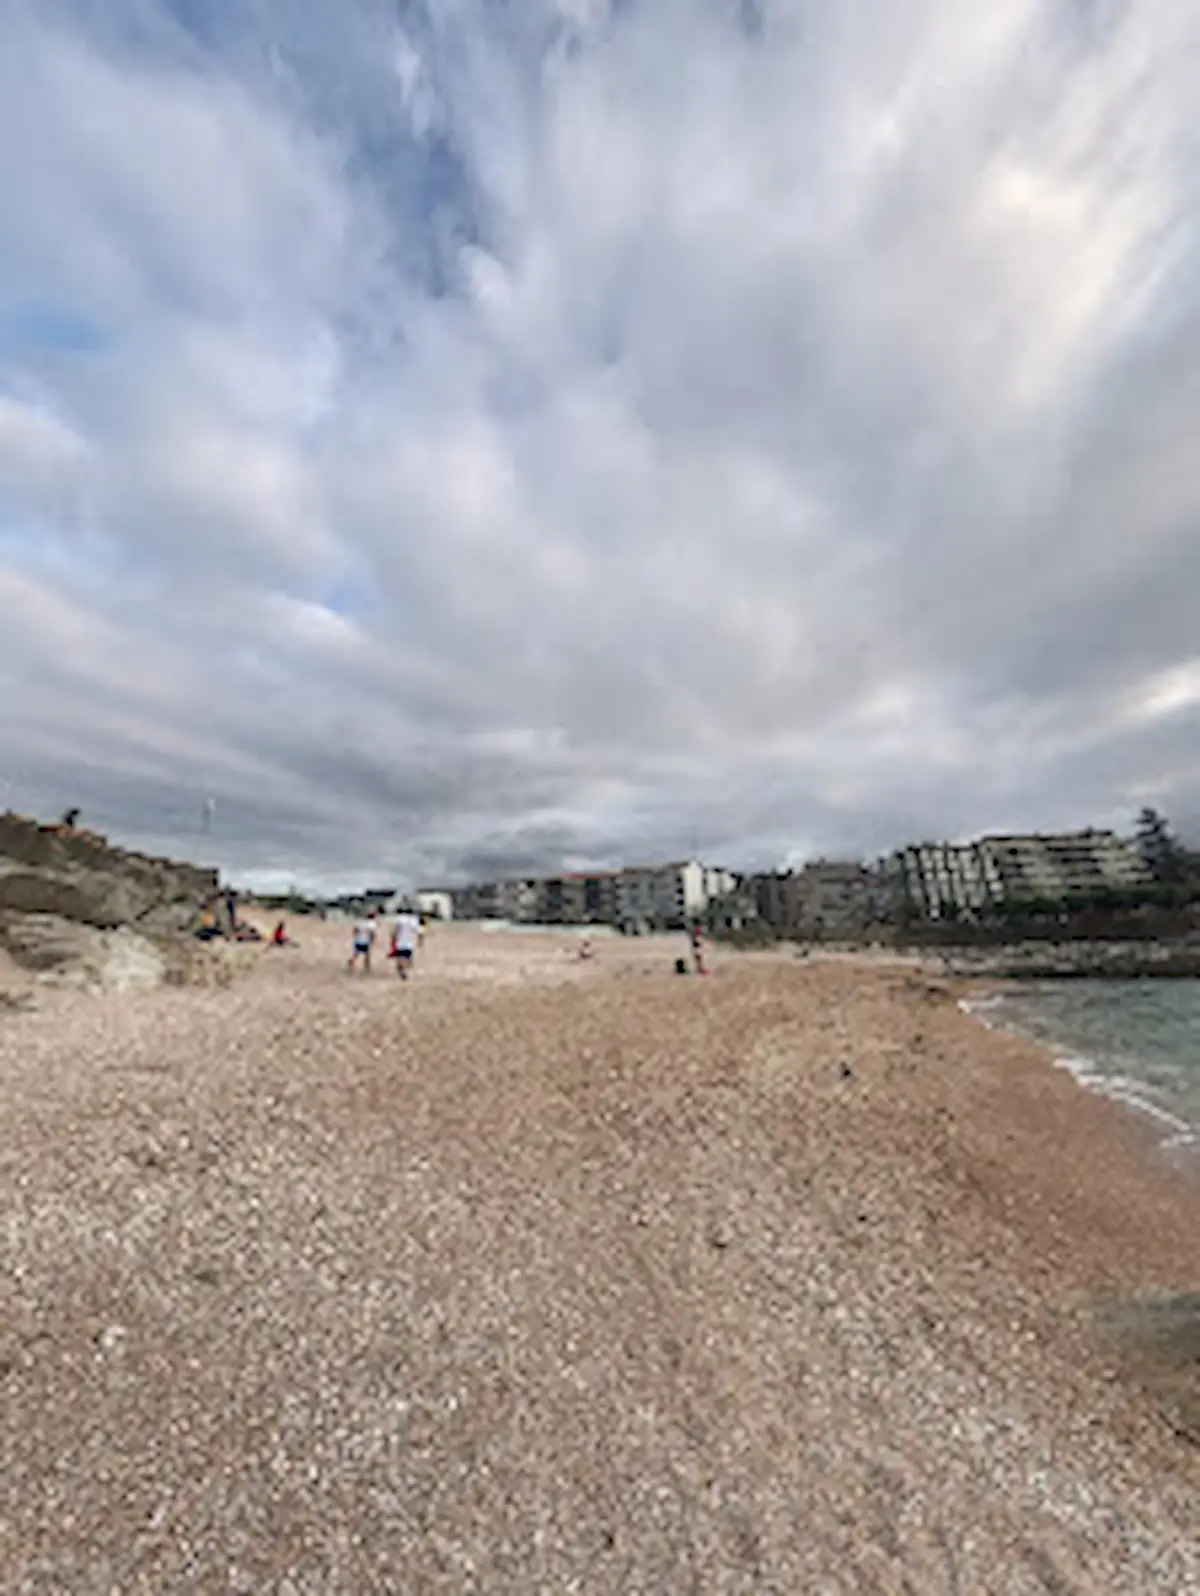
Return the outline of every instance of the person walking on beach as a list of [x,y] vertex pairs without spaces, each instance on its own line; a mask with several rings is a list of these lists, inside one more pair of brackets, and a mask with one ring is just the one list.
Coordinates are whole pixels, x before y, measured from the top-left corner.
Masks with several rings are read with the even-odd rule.
[[702,927],[699,921],[694,921],[689,929],[689,940],[694,967],[697,974],[705,974]]
[[419,918],[407,905],[403,905],[397,917],[393,931],[391,953],[398,976],[403,980],[407,980],[412,968],[421,938],[421,923]]
[[369,975],[371,954],[375,936],[376,928],[374,916],[367,916],[357,921],[353,928],[353,947],[347,968],[352,972],[358,967],[360,960],[364,975]]

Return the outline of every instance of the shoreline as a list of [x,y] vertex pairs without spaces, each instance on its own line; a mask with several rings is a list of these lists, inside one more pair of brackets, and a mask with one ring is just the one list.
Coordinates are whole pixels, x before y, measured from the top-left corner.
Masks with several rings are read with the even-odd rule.
[[[988,1032],[1017,1037],[1043,1052],[1050,1067],[1065,1072],[1083,1092],[1120,1105],[1145,1129],[1157,1157],[1186,1178],[1200,1179],[1200,1127],[1149,1096],[1149,1083],[1122,1073],[1110,1073],[1101,1059],[1079,1051],[1067,1040],[1040,1035],[1012,1015],[1013,1001],[1020,996],[1025,982],[946,977],[968,988],[957,998],[959,1009]],[[987,1017],[991,1011],[1001,1016],[995,1023]]]
[[4,1261],[16,1286],[0,1352],[9,1418],[1,1461],[15,1504],[0,1532],[0,1560],[21,1575],[75,1589],[229,1589],[231,1544],[249,1587],[351,1592],[426,1587],[897,1589],[960,1589],[1059,1588],[1098,1593],[1185,1589],[1200,1578],[1200,1452],[1181,1437],[1192,1385],[1160,1381],[1155,1358],[1105,1330],[1105,1307],[1196,1290],[1200,1277],[1196,1190],[1152,1157],[1144,1129],[1125,1108],[1082,1090],[1033,1042],[988,1028],[958,1008],[961,986],[913,963],[716,953],[713,979],[674,977],[674,940],[609,942],[586,964],[571,958],[572,940],[433,929],[411,982],[346,976],[342,933],[297,925],[296,950],[247,949],[234,987],[50,998],[42,1011],[0,1016],[0,1188],[11,1216]]
[[938,949],[948,975],[966,979],[988,979],[1019,982],[1030,980],[1116,980],[1147,979],[1173,981],[1200,979],[1200,947],[1193,936],[1172,941],[1072,941],[1057,943],[1032,940],[994,946],[957,945]]

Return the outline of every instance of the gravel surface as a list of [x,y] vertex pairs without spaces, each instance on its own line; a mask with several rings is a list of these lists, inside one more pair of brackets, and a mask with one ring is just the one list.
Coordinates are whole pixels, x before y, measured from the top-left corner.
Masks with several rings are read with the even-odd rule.
[[49,991],[34,1011],[0,1006],[0,1183],[4,1195],[0,1585],[6,1593],[453,1592],[1103,1593],[1200,1591],[1200,1453],[1094,1323],[1097,1303],[1200,1285],[1198,1187],[1158,1166],[1138,1122],[1083,1092],[1023,1043],[981,1030],[942,983],[896,965],[728,955],[708,980],[673,976],[673,943],[606,940],[587,964],[561,938],[438,928],[405,986],[382,964],[368,980],[344,972],[344,928],[296,925],[299,950],[242,949],[233,986],[93,996]]

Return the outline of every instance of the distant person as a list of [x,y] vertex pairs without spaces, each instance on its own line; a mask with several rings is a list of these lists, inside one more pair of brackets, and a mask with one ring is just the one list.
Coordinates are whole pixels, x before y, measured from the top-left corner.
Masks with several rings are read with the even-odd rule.
[[61,818],[60,823],[61,828],[68,831],[72,831],[76,829],[81,810],[77,807],[72,807],[65,811]]
[[699,922],[693,922],[689,932],[689,940],[694,968],[697,974],[705,974],[703,939],[702,927]]
[[275,947],[285,947],[294,945],[287,932],[285,920],[280,920],[275,927],[271,939],[271,945]]
[[369,975],[371,955],[376,933],[376,926],[373,914],[356,921],[353,928],[353,943],[348,968],[352,972],[361,964],[364,974]]
[[582,961],[590,960],[594,955],[594,948],[590,938],[584,937],[579,944],[577,956]]
[[397,917],[392,935],[391,956],[394,961],[397,974],[402,980],[407,980],[413,966],[417,950],[422,938],[422,931],[420,917],[407,908],[403,908]]

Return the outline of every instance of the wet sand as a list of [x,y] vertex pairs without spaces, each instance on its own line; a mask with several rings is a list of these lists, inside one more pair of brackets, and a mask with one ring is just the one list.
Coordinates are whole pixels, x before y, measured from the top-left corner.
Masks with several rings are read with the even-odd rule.
[[346,928],[296,925],[298,950],[242,949],[233,986],[91,997],[49,992],[35,1012],[0,1010],[0,1186],[4,1190],[0,1564],[11,1592],[717,1591],[974,1593],[1181,1592],[1200,1588],[1200,1449],[1183,1436],[1168,1400],[1096,1325],[1097,1304],[1200,1286],[1199,1191],[1160,1163],[1143,1123],[1084,1091],[1027,1043],[986,1031],[958,1009],[951,984],[887,963],[721,954],[708,980],[670,974],[683,942],[601,940],[585,965],[562,938],[438,928],[405,987],[382,961],[369,982],[344,973]]

